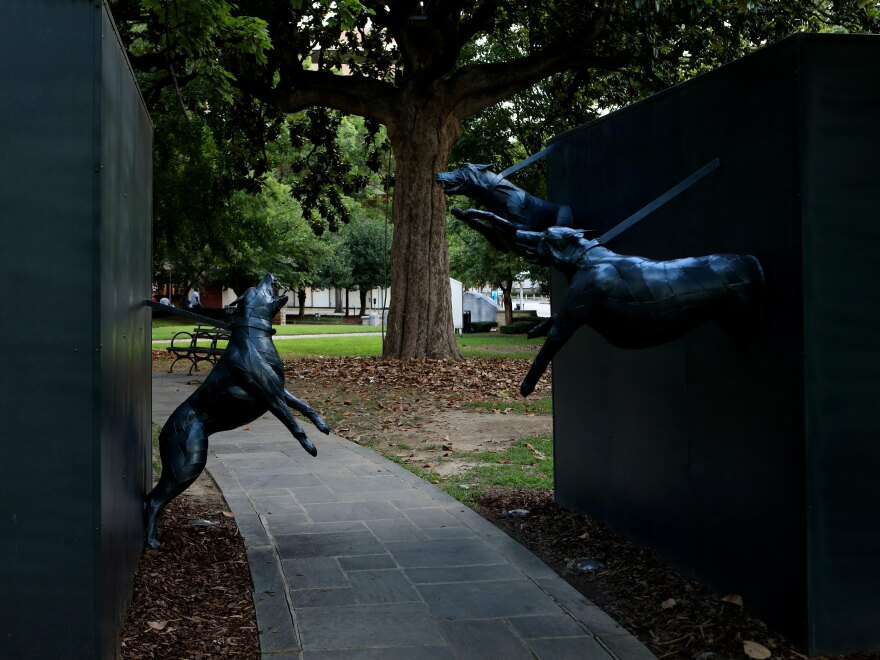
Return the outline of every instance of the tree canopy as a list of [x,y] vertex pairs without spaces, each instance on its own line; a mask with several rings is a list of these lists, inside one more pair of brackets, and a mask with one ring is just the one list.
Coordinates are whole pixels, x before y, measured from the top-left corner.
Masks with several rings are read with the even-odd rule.
[[[616,108],[798,30],[835,28],[876,31],[879,13],[875,2],[672,0],[668,2],[637,0],[532,0],[514,3],[507,0],[313,0],[117,0],[133,65],[142,73],[148,100],[154,98],[168,114],[179,104],[181,121],[194,122],[195,111],[209,128],[220,156],[213,177],[222,193],[227,185],[250,185],[268,171],[264,145],[277,139],[287,114],[303,118],[288,129],[294,145],[312,144],[305,165],[318,176],[303,174],[295,189],[307,218],[322,217],[330,229],[347,218],[337,190],[366,183],[335,155],[337,113],[364,116],[368,133],[365,161],[376,165],[386,144],[379,136],[383,125],[395,159],[392,261],[392,299],[385,353],[394,357],[456,357],[448,283],[445,201],[432,176],[445,168],[465,122],[500,136],[514,126],[517,143],[505,157],[536,149],[547,136],[608,109]],[[506,114],[507,128],[497,126]]]

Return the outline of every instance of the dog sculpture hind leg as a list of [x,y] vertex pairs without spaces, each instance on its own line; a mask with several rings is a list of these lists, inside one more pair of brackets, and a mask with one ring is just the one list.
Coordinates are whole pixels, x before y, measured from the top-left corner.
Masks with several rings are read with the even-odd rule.
[[287,301],[287,296],[274,296],[273,287],[274,279],[268,272],[258,286],[250,289],[236,301],[236,311],[227,348],[202,385],[174,411],[162,429],[159,440],[162,473],[156,487],[145,497],[146,545],[154,549],[161,547],[157,537],[159,516],[168,502],[186,490],[204,469],[207,460],[208,437],[214,433],[239,427],[250,422],[269,411],[285,425],[308,453],[314,456],[317,450],[290,411],[289,406],[310,419],[321,432],[330,433],[327,424],[313,408],[284,389],[283,366],[272,339],[271,319]]

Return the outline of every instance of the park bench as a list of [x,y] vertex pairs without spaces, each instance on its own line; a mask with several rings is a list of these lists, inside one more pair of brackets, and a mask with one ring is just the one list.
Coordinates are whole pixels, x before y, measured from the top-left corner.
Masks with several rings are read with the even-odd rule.
[[191,376],[193,369],[198,370],[198,363],[204,361],[214,364],[223,353],[225,349],[217,347],[218,341],[230,339],[229,331],[211,326],[198,325],[192,332],[182,331],[175,334],[167,351],[176,357],[168,369],[170,374],[177,361],[183,359],[191,361],[189,372]]

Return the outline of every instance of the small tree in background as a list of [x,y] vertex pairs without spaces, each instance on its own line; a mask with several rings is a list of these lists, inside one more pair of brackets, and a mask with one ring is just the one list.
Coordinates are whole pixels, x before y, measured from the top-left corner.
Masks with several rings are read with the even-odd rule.
[[366,313],[367,297],[370,289],[387,286],[390,279],[390,252],[391,236],[390,225],[386,234],[386,227],[383,220],[366,216],[347,224],[342,231],[343,242],[347,249],[351,262],[351,280],[360,293],[360,317]]

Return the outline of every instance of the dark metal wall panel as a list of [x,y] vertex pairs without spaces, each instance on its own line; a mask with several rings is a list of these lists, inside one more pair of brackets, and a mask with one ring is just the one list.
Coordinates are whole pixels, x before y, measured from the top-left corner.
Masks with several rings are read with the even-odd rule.
[[0,25],[0,217],[3,231],[0,277],[6,292],[6,312],[0,316],[3,372],[0,376],[0,554],[0,658],[89,658],[116,655],[118,623],[127,600],[140,543],[141,514],[137,505],[144,489],[149,435],[149,316],[135,304],[149,292],[150,127],[102,4],[87,0],[6,0]]
[[[550,156],[550,198],[571,205],[578,225],[605,230],[655,198],[713,158],[720,157],[722,167],[615,240],[610,247],[620,252],[663,259],[719,252],[754,253],[764,265],[767,277],[767,325],[750,347],[737,351],[716,326],[707,325],[668,345],[637,351],[616,350],[588,328],[582,328],[554,363],[557,500],[595,516],[635,540],[650,545],[674,565],[725,593],[742,593],[752,610],[793,635],[803,635],[806,616],[804,576],[803,407],[802,347],[800,282],[796,101],[797,46],[790,43],[754,55],[558,138],[559,149]],[[558,280],[552,296],[558,305],[564,288]]]
[[93,458],[97,450],[94,386],[98,370],[95,259],[97,209],[94,176],[97,135],[94,69],[100,15],[92,3],[80,1],[12,0],[3,3],[0,37],[0,218],[3,230],[0,276],[5,292],[4,314],[0,315],[3,372],[0,376],[0,582],[3,594],[0,604],[0,658],[94,657],[95,582],[92,566],[100,524],[94,505],[98,475]]
[[880,392],[880,298],[877,286],[877,266],[880,249],[880,196],[876,177],[880,171],[880,135],[876,129],[880,110],[880,45],[876,39],[840,41],[810,40],[804,50],[802,141],[804,249],[805,349],[809,516],[810,646],[817,651],[880,650],[880,418],[877,414],[877,399]]
[[[876,37],[801,35],[560,137],[550,160],[550,195],[554,201],[571,204],[580,225],[605,230],[713,157],[720,156],[723,167],[615,241],[613,249],[662,259],[717,251],[750,252],[761,258],[767,276],[765,324],[750,346],[738,352],[713,326],[706,326],[671,344],[643,351],[617,351],[588,329],[581,330],[553,366],[558,500],[595,516],[638,541],[651,545],[673,564],[724,592],[742,593],[751,610],[817,654],[880,649],[880,419],[874,411],[880,382],[880,350],[876,342],[880,313],[876,292],[876,257],[880,243],[876,175],[880,168],[880,139],[874,125],[880,106],[880,41]],[[557,305],[566,285],[558,276],[553,283]]]
[[143,496],[152,484],[148,484],[151,386],[150,373],[150,312],[142,304],[150,291],[152,129],[150,121],[108,12],[102,15],[101,118],[101,233],[100,250],[101,366],[100,393],[102,576],[103,585],[102,604],[103,617],[102,642],[105,657],[113,657],[118,645],[117,635],[130,597],[132,581],[143,546],[142,508]]

